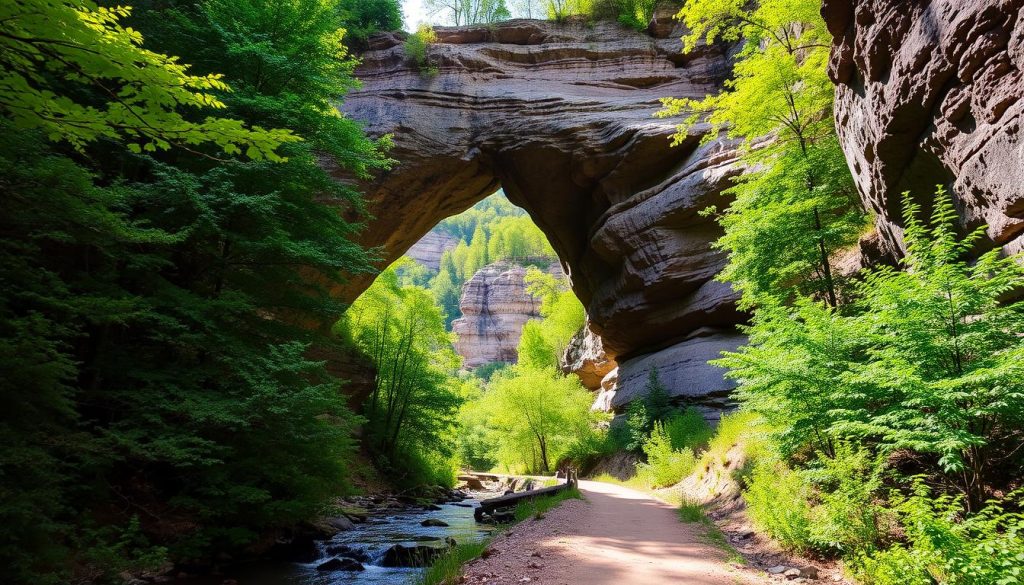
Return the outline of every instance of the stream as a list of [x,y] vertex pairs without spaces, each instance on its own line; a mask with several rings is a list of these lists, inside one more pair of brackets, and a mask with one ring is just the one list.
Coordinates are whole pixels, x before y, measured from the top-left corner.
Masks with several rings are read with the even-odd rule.
[[[318,543],[322,557],[310,563],[291,563],[283,561],[262,561],[235,567],[219,576],[212,575],[175,581],[175,585],[403,585],[412,584],[424,568],[388,567],[380,565],[386,550],[397,544],[406,545],[424,544],[442,546],[447,538],[453,539],[460,544],[483,541],[494,529],[492,525],[476,523],[472,514],[479,500],[471,498],[458,503],[438,504],[439,511],[411,508],[399,510],[385,509],[371,511],[365,522],[355,524],[355,528],[338,533],[331,540]],[[320,571],[316,567],[335,556],[328,551],[347,546],[363,559],[364,571]],[[422,526],[421,522],[428,519],[440,520],[449,526]],[[495,494],[478,494],[482,497],[490,497]]]

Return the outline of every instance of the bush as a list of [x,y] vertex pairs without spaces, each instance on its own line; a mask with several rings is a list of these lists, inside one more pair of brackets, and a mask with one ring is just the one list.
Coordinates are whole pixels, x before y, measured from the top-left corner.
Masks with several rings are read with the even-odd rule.
[[754,467],[749,479],[749,486],[744,494],[750,518],[755,525],[787,548],[800,552],[805,552],[813,548],[811,534],[812,512],[809,500],[811,489],[803,477],[778,460],[758,462]]
[[621,448],[616,435],[605,429],[591,427],[582,431],[568,448],[559,461],[559,468],[564,462],[573,465],[581,475],[589,474],[601,459],[612,456]]
[[635,452],[642,451],[644,445],[651,435],[655,422],[665,420],[675,411],[671,405],[669,395],[664,385],[660,380],[657,368],[652,368],[649,372],[642,399],[634,400],[628,404],[625,419],[624,430],[618,432],[627,450]]
[[508,367],[510,364],[498,361],[485,364],[472,370],[472,375],[485,382],[489,382],[494,375]]
[[563,22],[571,17],[591,14],[591,0],[546,0],[547,15],[549,19],[558,22]]
[[696,464],[696,458],[692,449],[684,448],[679,450],[673,449],[672,442],[662,422],[656,422],[650,438],[644,444],[643,449],[648,461],[638,466],[638,474],[651,488],[671,486],[680,481],[693,470]]
[[696,450],[706,446],[714,434],[713,430],[701,414],[694,408],[690,407],[680,413],[671,415],[664,421],[664,429],[670,440],[673,449],[686,449]]
[[837,553],[849,557],[869,552],[875,548],[880,538],[879,527],[886,513],[876,501],[876,495],[882,484],[883,460],[865,450],[846,444],[838,444],[835,458],[821,458],[818,468],[805,471],[803,475],[816,487],[818,504],[812,510],[812,525],[810,539],[815,549],[824,552]]
[[407,57],[411,63],[421,74],[429,76],[435,75],[438,71],[436,67],[429,64],[428,53],[429,45],[437,41],[437,37],[432,27],[426,24],[421,24],[416,32],[410,35],[405,44],[405,50]]
[[[1000,502],[991,502],[977,514],[960,519],[964,499],[946,496],[934,497],[922,480],[917,479],[911,497],[895,499],[895,509],[899,514],[907,542],[877,553],[865,555],[859,560],[858,576],[869,585],[924,585],[936,582],[951,585],[1018,584],[1024,582],[1024,514],[1006,511]],[[1024,502],[1021,492],[1016,492],[1006,499],[1019,509]]]
[[618,0],[618,21],[622,24],[640,31],[645,31],[653,18],[655,10],[659,0]]
[[346,30],[346,38],[353,47],[365,47],[369,36],[377,32],[401,30],[402,26],[402,11],[398,0],[340,0],[339,7],[343,25]]

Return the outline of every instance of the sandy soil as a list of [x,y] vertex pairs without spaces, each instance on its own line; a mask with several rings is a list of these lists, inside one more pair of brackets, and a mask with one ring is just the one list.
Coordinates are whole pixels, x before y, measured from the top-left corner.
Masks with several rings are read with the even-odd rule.
[[580,488],[587,501],[568,500],[539,520],[527,520],[494,539],[485,557],[468,565],[464,575],[467,584],[616,585],[628,584],[647,585],[746,585],[771,583],[764,572],[732,564],[727,561],[727,554],[706,540],[706,528],[700,524],[680,522],[673,507],[627,487],[597,482],[580,481]]

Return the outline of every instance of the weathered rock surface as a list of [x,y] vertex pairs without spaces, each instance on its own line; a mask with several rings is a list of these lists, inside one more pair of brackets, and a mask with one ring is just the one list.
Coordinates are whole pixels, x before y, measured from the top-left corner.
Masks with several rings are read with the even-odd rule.
[[649,373],[652,368],[657,368],[660,379],[675,403],[695,406],[710,422],[717,422],[723,411],[728,410],[733,404],[730,393],[734,385],[723,378],[723,370],[706,363],[719,357],[722,351],[736,349],[746,341],[745,336],[734,331],[706,328],[696,332],[690,337],[667,348],[628,360],[619,365],[617,389],[611,401],[612,406],[617,412],[635,398],[643,396]]
[[516,363],[517,359],[517,349],[523,326],[530,318],[540,318],[540,300],[527,293],[525,280],[526,268],[506,262],[498,262],[482,268],[464,285],[460,305],[463,316],[452,323],[452,330],[456,335],[455,350],[464,358],[463,367],[473,368],[492,362]]
[[602,382],[609,373],[617,367],[617,362],[604,351],[602,340],[585,326],[571,339],[561,359],[562,372],[576,374],[585,388],[595,391],[602,389]]
[[[439,42],[429,47],[429,62],[439,70],[435,76],[423,76],[406,58],[400,34],[375,37],[357,72],[364,87],[348,96],[343,109],[347,115],[365,122],[372,135],[393,134],[396,147],[390,153],[400,164],[365,187],[372,219],[362,237],[364,244],[383,247],[385,262],[403,253],[440,220],[468,208],[501,185],[512,202],[525,208],[548,236],[610,357],[625,358],[675,343],[700,327],[730,328],[742,320],[729,287],[710,280],[722,268],[723,256],[709,245],[721,233],[713,220],[696,213],[712,203],[722,205],[719,193],[739,171],[734,149],[722,141],[699,147],[702,126],[680,147],[668,148],[674,122],[652,118],[664,96],[700,97],[717,91],[729,68],[724,47],[703,47],[686,57],[680,53],[680,31],[663,18],[654,29],[659,39],[607,22],[592,26],[519,20],[488,26],[437,29]],[[355,280],[348,295],[355,296],[367,281]]]
[[602,379],[600,388],[597,390],[597,394],[593,403],[591,409],[606,412],[613,412],[612,402],[616,393],[618,382],[618,367],[612,370]]
[[430,230],[404,254],[418,263],[434,271],[439,270],[441,257],[445,251],[452,249],[458,244],[457,240],[452,236],[437,230]]
[[889,255],[898,255],[903,247],[899,194],[909,189],[919,201],[928,202],[938,183],[948,187],[966,228],[987,224],[988,246],[1002,246],[1008,253],[1024,250],[1024,140],[1020,129],[1024,112],[1024,0],[825,0],[822,11],[834,39],[829,75],[837,86],[835,115],[840,138],[865,205],[878,214],[878,227]]

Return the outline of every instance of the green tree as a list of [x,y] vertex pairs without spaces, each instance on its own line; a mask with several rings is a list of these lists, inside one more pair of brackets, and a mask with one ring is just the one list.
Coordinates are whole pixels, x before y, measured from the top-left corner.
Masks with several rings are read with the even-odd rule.
[[338,7],[341,12],[342,24],[346,31],[346,41],[360,47],[364,47],[369,37],[375,33],[401,30],[403,23],[403,19],[401,6],[397,0],[340,0]]
[[446,458],[452,455],[454,446],[450,435],[462,398],[453,379],[460,360],[451,347],[452,341],[444,326],[444,319],[432,296],[423,288],[400,286],[394,266],[380,274],[374,283],[346,312],[338,326],[344,335],[370,358],[377,368],[374,390],[364,404],[364,414],[368,420],[366,435],[383,466],[397,475],[400,482],[419,483],[430,478],[415,475],[424,470],[409,466],[408,462],[425,453],[433,453]]
[[[5,3],[4,32],[67,34],[64,61],[39,61],[8,38],[1,59],[22,60],[6,70],[8,82],[32,67],[39,68],[27,83],[70,112],[81,104],[94,122],[79,128],[73,115],[57,123],[19,120],[5,108],[24,99],[23,88],[0,85],[4,113],[0,192],[6,214],[0,229],[0,252],[5,257],[0,349],[5,353],[4,401],[19,405],[3,411],[0,427],[12,446],[3,460],[0,512],[8,526],[0,554],[15,581],[39,582],[72,566],[101,571],[119,570],[117,566],[88,566],[121,550],[119,564],[134,562],[123,543],[131,542],[141,561],[154,558],[134,543],[148,539],[176,559],[202,559],[246,550],[256,541],[318,514],[327,500],[345,489],[357,419],[348,408],[339,381],[312,357],[341,350],[315,323],[332,320],[343,308],[328,292],[354,273],[373,270],[368,254],[350,239],[357,226],[343,218],[342,209],[359,216],[361,201],[353,188],[339,184],[320,165],[329,160],[356,176],[386,165],[382,142],[369,141],[356,123],[338,115],[334,105],[352,84],[353,62],[342,53],[336,6],[328,2],[188,2],[132,15],[150,47],[194,62],[198,80],[224,72],[225,78],[191,101],[173,95],[197,90],[174,59],[139,53],[141,34],[116,23],[127,11],[105,11],[87,3]],[[233,120],[221,138],[243,150],[245,136],[259,138],[249,160],[219,160],[199,149],[219,124],[188,121],[219,110]],[[129,108],[107,98],[110,88],[153,116],[134,134]],[[199,134],[180,139],[187,148],[159,151],[179,143],[162,134],[166,126]],[[45,503],[16,488],[23,481],[40,481],[35,490]],[[41,138],[65,139],[79,152],[42,144]],[[307,137],[268,145],[266,136]],[[102,69],[98,85],[82,73]],[[260,137],[257,127],[284,128]],[[78,53],[90,61],[75,72]]]
[[820,15],[817,0],[769,0],[751,4],[740,0],[689,0],[677,15],[691,31],[684,38],[684,51],[691,51],[699,42],[744,41],[724,92],[699,100],[666,98],[660,117],[684,115],[673,142],[677,145],[688,141],[691,128],[705,119],[713,128],[703,140],[714,140],[720,132],[743,141],[743,160],[752,170],[740,177],[736,185],[725,192],[736,199],[719,218],[726,234],[716,245],[729,253],[729,262],[719,278],[732,283],[742,294],[741,306],[748,308],[770,303],[791,301],[799,294],[818,294],[834,307],[841,301],[840,285],[832,270],[830,256],[839,248],[853,243],[867,224],[837,139],[832,119],[833,89],[826,73],[831,38]]
[[[88,0],[13,0],[0,7],[0,110],[20,129],[39,129],[52,140],[65,140],[79,150],[101,138],[124,141],[133,152],[166,150],[173,146],[186,149],[210,143],[228,154],[244,152],[250,159],[282,160],[276,150],[283,144],[300,140],[290,130],[247,127],[240,120],[210,116],[196,122],[181,111],[189,107],[196,112],[226,108],[216,93],[230,90],[220,73],[194,75],[175,58],[146,49],[139,31],[120,23],[131,14],[131,7],[105,7]],[[85,89],[86,98],[78,90]]]
[[[527,292],[533,296],[541,299],[540,311],[542,318],[537,326],[526,325],[531,329],[536,328],[536,334],[542,338],[544,344],[535,344],[530,352],[539,360],[548,363],[557,364],[573,336],[585,325],[586,315],[583,305],[567,285],[564,278],[560,279],[531,266],[526,273]],[[550,354],[547,358],[542,357],[542,347],[549,348]],[[531,330],[530,335],[535,335]]]
[[492,23],[508,19],[511,15],[504,0],[425,0],[425,9],[432,15],[439,15],[445,24],[450,24],[455,26]]
[[887,452],[903,449],[931,457],[933,466],[965,494],[972,509],[984,502],[998,461],[1017,461],[1024,436],[1021,432],[1024,392],[1021,373],[1024,342],[1017,333],[1024,329],[1024,307],[1021,302],[1000,303],[1005,294],[1024,285],[1024,270],[1013,257],[1001,257],[998,250],[989,251],[972,264],[965,260],[983,234],[979,229],[961,241],[956,237],[956,214],[948,197],[940,191],[930,227],[918,218],[919,207],[904,196],[907,252],[902,271],[887,267],[868,271],[859,285],[848,315],[815,301],[802,301],[791,310],[761,311],[750,329],[751,344],[717,362],[731,369],[729,375],[740,381],[740,397],[746,404],[782,426],[783,443],[791,453],[810,443],[832,458],[834,440],[852,438]]
[[548,472],[574,441],[588,432],[591,419],[590,409],[591,397],[574,376],[567,377],[553,369],[543,369],[520,365],[503,370],[494,377],[483,397],[483,407],[488,414],[488,424],[498,432],[493,435],[499,444],[498,461],[507,468]]

